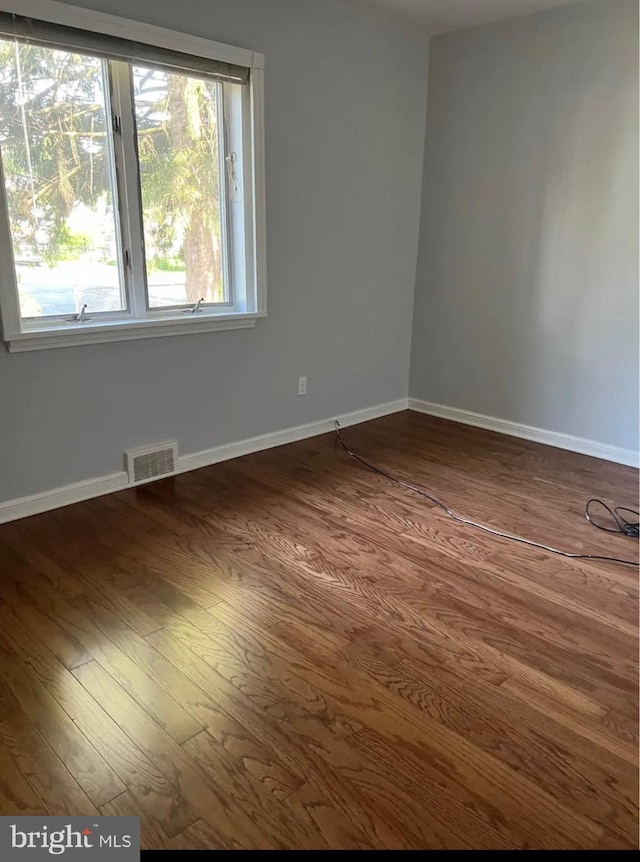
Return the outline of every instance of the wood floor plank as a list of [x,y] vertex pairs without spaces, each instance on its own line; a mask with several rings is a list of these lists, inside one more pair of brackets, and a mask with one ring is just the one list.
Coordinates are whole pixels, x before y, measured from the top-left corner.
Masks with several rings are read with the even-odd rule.
[[338,848],[348,850],[372,850],[380,848],[375,836],[367,835],[357,827],[348,808],[341,807],[331,800],[322,787],[322,782],[309,780],[285,800],[286,807],[290,809],[298,821],[305,824],[310,841],[310,847],[317,850]]
[[[370,621],[366,615],[359,615],[356,608],[344,604],[343,597],[324,587],[305,571],[301,571],[295,564],[269,556],[261,550],[253,547],[236,535],[223,533],[220,537],[216,537],[212,553],[216,553],[215,547],[229,539],[235,540],[233,550],[225,548],[218,554],[232,561],[242,572],[242,577],[226,583],[221,591],[226,605],[233,607],[235,612],[248,616],[263,627],[273,625],[283,619],[294,618],[336,633],[347,640],[368,627]],[[299,601],[302,594],[305,602]]]
[[[160,628],[177,613],[191,621],[196,619],[204,612],[202,607],[173,584],[161,577],[145,565],[139,554],[134,554],[135,560],[125,555],[122,548],[110,542],[108,534],[102,532],[104,518],[100,514],[84,508],[79,514],[78,520],[85,533],[91,535],[94,543],[98,543],[100,558],[96,566],[91,569],[92,582],[97,585],[110,584],[143,611],[155,629]],[[114,518],[113,508],[119,507],[125,516],[133,504],[126,495],[114,495],[109,515]],[[173,513],[161,509],[162,513],[171,517]],[[145,515],[149,507],[145,496]]]
[[[340,681],[340,666],[336,661],[332,666],[330,657],[324,653],[318,662],[321,666],[313,678],[315,685],[324,693],[331,694],[335,709],[341,708],[345,713],[359,721],[361,727],[349,738],[353,740],[365,737],[368,727],[374,728],[378,736],[388,740],[379,747],[396,738],[400,726],[403,738],[421,740],[425,762],[436,760],[446,763],[455,751],[458,772],[463,770],[460,758],[464,758],[464,767],[473,769],[467,775],[467,787],[471,783],[480,799],[491,802],[495,782],[504,781],[511,785],[511,803],[520,811],[513,821],[520,822],[528,817],[528,809],[533,803],[540,812],[545,809],[550,821],[545,825],[551,841],[557,840],[567,829],[560,826],[562,804],[541,787],[525,778],[518,767],[511,773],[511,768],[491,755],[487,756],[471,742],[459,727],[450,726],[437,719],[431,725],[431,718],[425,709],[415,713],[406,711],[392,698],[385,697],[384,693],[371,688],[362,680],[351,679],[352,688],[358,693],[352,696],[348,687]],[[458,801],[462,794],[462,787],[451,785],[450,799]],[[493,782],[485,784],[484,775],[493,773]],[[598,835],[602,832],[594,826],[591,835]],[[584,820],[581,828],[589,830],[588,820]],[[444,780],[441,775],[439,781],[440,788],[444,788]],[[468,751],[468,758],[462,755],[462,751]],[[536,803],[532,802],[533,796],[538,796]],[[411,746],[415,756],[416,746]]]
[[347,649],[343,654],[389,689],[415,705],[421,712],[433,717],[474,743],[489,754],[534,778],[538,786],[554,793],[570,808],[580,810],[596,823],[623,837],[633,831],[637,818],[638,796],[634,770],[623,761],[605,758],[602,750],[598,751],[547,720],[537,711],[525,710],[516,699],[507,698],[500,687],[490,690],[474,684],[473,678],[466,679],[464,699],[460,690],[447,675],[437,671],[425,673],[404,662],[389,667],[360,651]]
[[323,788],[329,801],[340,810],[348,809],[353,832],[361,837],[370,836],[375,845],[385,848],[399,846],[401,839],[397,832],[384,822],[383,812],[372,812],[358,792],[343,775],[338,772],[327,762],[322,753],[309,746],[307,740],[290,736],[288,722],[271,715],[218,673],[183,643],[165,631],[159,631],[147,636],[148,640],[171,661],[179,663],[197,684],[223,712],[237,719],[262,746],[275,753],[279,763],[294,773],[317,779]]
[[[549,676],[534,677],[532,681],[519,675],[511,676],[505,667],[501,672],[485,665],[463,660],[452,661],[439,649],[434,649],[429,639],[420,639],[416,631],[413,636],[382,629],[378,624],[372,632],[366,632],[353,641],[353,647],[365,645],[368,652],[375,654],[392,653],[397,661],[407,659],[417,672],[437,668],[458,679],[458,683],[464,692],[469,680],[486,685],[491,691],[496,685],[519,700],[522,708],[534,709],[593,744],[597,748],[626,762],[638,765],[637,749],[607,733],[602,723],[605,716],[601,708],[587,699],[582,704],[575,702],[572,690],[568,690],[566,700],[554,686],[555,680]],[[540,683],[536,686],[531,686],[534,680]]]
[[13,757],[15,763],[52,815],[64,815],[73,816],[98,814],[97,809],[58,757],[40,735],[26,715],[21,710],[0,722],[0,747]]
[[[548,697],[559,687],[557,683],[550,685],[543,672],[539,672],[534,666],[525,665],[515,656],[510,660],[510,671],[513,676],[529,676],[529,684],[540,685]],[[363,607],[372,604],[388,603],[386,597],[382,594],[375,595],[368,589],[363,591],[362,587],[346,576],[341,582],[345,592],[345,597]],[[242,529],[252,535],[257,546],[262,546],[264,542],[268,554],[277,554],[277,544],[280,540],[275,537],[275,532],[266,530],[262,524],[257,533],[250,522],[235,522],[232,529]],[[583,696],[579,691],[572,691],[570,696],[579,708],[584,708],[588,703],[595,714],[604,715],[606,711],[587,695]],[[482,641],[494,635],[485,635],[485,627],[479,627],[480,641],[476,637],[475,642],[482,652],[486,652],[483,647],[489,647],[488,657],[490,661],[496,654],[495,647],[490,643],[483,644]],[[317,574],[316,563],[297,557],[296,564]],[[425,625],[423,615],[415,614],[407,606],[406,621],[409,625],[412,617],[419,618],[419,626]],[[388,609],[396,615],[402,603],[395,598]],[[470,640],[466,633],[457,632],[458,639],[464,643]],[[498,652],[503,653],[502,644],[498,644]],[[445,638],[452,642],[451,635],[444,634]],[[438,621],[432,617],[430,621],[432,624]],[[507,657],[503,655],[503,660]]]
[[[80,686],[74,686],[69,695],[69,703],[75,714],[75,721],[87,736],[101,751],[113,766],[142,811],[146,811],[168,836],[176,835],[193,823],[195,819],[178,785],[168,780],[153,758],[148,758],[140,747],[130,738],[117,721],[113,720],[106,710]],[[92,661],[77,668],[74,672],[79,672],[81,668],[89,668],[97,664]]]
[[175,741],[94,661],[74,669],[73,673],[86,689],[114,715],[127,734],[146,755],[153,758],[159,769],[179,790],[189,811],[199,818],[213,818],[217,830],[227,844],[247,848],[263,848],[275,846],[257,828],[253,821],[234,801],[227,798],[221,789]]
[[232,838],[230,842],[221,832],[205,819],[200,819],[187,829],[172,839],[169,843],[169,849],[181,851],[187,850],[245,849],[243,843]]
[[[183,749],[203,771],[217,776],[217,784],[227,799],[232,800],[243,810],[251,811],[252,820],[259,829],[264,841],[264,846],[273,846],[285,849],[310,849],[307,843],[308,835],[305,825],[300,822],[272,791],[271,787],[262,783],[262,775],[257,776],[248,771],[224,750],[206,730],[182,744]],[[298,787],[289,788],[290,793],[278,782],[278,792],[286,797]]]
[[88,694],[72,674],[56,664],[57,659],[43,647],[39,649],[26,631],[21,630],[21,646],[28,665],[14,643],[9,641],[11,653],[0,652],[0,674],[6,672],[22,708],[97,808],[129,788],[139,802],[171,835],[183,830],[195,820],[181,800],[178,789],[170,786],[161,772],[142,753],[93,697]]
[[[106,802],[125,789],[115,771],[81,731],[33,672],[28,664],[23,662],[16,651],[8,652],[0,646],[0,673],[10,684],[21,707],[96,807]],[[69,673],[60,665],[60,673]]]
[[185,645],[243,693],[246,697],[265,709],[282,700],[284,695],[267,673],[268,663],[248,662],[242,652],[242,646],[235,650],[228,642],[223,644],[185,622],[177,621],[168,626],[164,626],[166,630]]
[[129,791],[125,791],[100,808],[100,815],[105,816],[136,816],[140,818],[140,844],[142,850],[163,850],[171,848],[171,840],[163,831],[156,821],[142,808],[137,800]]
[[142,511],[138,510],[135,517],[129,512],[127,518],[119,517],[118,501],[107,498],[101,498],[91,501],[91,509],[104,517],[108,523],[112,520],[117,519],[124,536],[132,541],[122,544],[123,555],[136,562],[140,562],[162,579],[175,586],[203,608],[205,609],[219,601],[220,597],[211,583],[210,573],[205,565],[199,565],[197,560],[186,560],[184,555],[174,542],[169,542],[157,527],[150,529],[149,521]]
[[[64,627],[63,632],[68,633],[68,638],[82,645],[87,657],[95,659],[109,672],[126,691],[130,692],[153,717],[180,743],[201,730],[201,726],[172,698],[122,650],[93,624],[91,600],[79,597],[75,600],[68,600],[62,608],[54,598],[54,606],[57,610],[57,618]],[[20,609],[8,617],[0,608],[0,619],[4,619],[7,631],[14,632],[14,640],[21,642],[27,639],[27,627],[21,627],[15,619],[21,615]],[[40,615],[45,621],[49,618],[44,613]],[[74,666],[78,666],[85,662],[78,662]]]
[[[336,479],[323,494],[318,464],[311,468],[303,461],[299,462],[294,455],[285,461],[280,458],[277,462],[277,472],[268,472],[270,484],[284,491],[287,497],[293,496],[306,504],[325,512],[337,512],[349,519],[359,518],[362,524],[384,532],[388,524],[394,534],[420,530],[420,521],[427,519],[432,506],[426,499],[413,496],[401,489],[398,499],[396,486],[382,478],[383,487],[374,495],[361,496],[356,507],[347,497],[356,471],[363,472],[358,464],[342,459],[340,472],[333,469]],[[561,588],[570,597],[575,590],[576,580],[580,576],[581,596],[589,595],[592,590],[600,585],[605,589],[617,582],[630,583],[637,581],[630,572],[621,569],[603,572],[587,561],[565,561],[558,557],[554,560],[554,572],[547,574],[544,569],[536,571],[536,577],[545,579],[550,587]],[[493,559],[507,565],[513,557],[512,550],[531,552],[525,549],[509,546],[507,554],[498,554],[498,545],[479,546],[473,550],[482,555],[491,553]],[[578,511],[573,526],[582,529],[589,542],[594,538],[592,529],[586,523],[582,511]],[[536,524],[549,510],[549,520],[553,525],[558,519],[553,505],[536,511],[530,522]],[[314,440],[305,444],[307,460],[312,453],[318,456],[320,448]],[[413,450],[403,455],[411,470],[417,462]],[[384,458],[399,452],[399,447],[383,449]],[[277,452],[260,453],[260,459],[277,458]],[[522,473],[517,481],[530,483],[531,473]],[[468,499],[468,483],[465,478],[463,489],[465,507]],[[491,502],[496,498],[489,487],[483,497]],[[616,554],[610,540],[606,545],[608,552]],[[348,432],[357,439],[360,429],[356,428]],[[298,478],[301,469],[307,480],[301,484]],[[336,463],[335,455],[330,462],[323,461],[322,467],[326,470],[326,463]],[[628,490],[637,498],[637,489],[632,487]],[[479,534],[472,532],[468,534],[470,541]],[[374,452],[378,451],[378,442],[374,437]],[[363,517],[370,508],[371,518]],[[513,480],[512,474],[507,472],[506,476]],[[504,473],[500,478],[501,484],[505,479]],[[478,470],[474,462],[474,476]],[[405,478],[412,479],[410,472]],[[423,580],[427,573],[422,571]]]
[[23,624],[28,629],[51,650],[65,666],[70,669],[92,659],[92,656],[85,650],[80,642],[71,634],[63,629],[55,619],[42,613],[37,607],[29,603],[24,603],[14,609],[15,615]]
[[[109,626],[105,625],[106,632],[103,638],[95,637],[90,648],[91,655],[106,672],[110,674],[120,687],[132,697],[179,743],[188,739],[202,729],[202,725],[182,707],[181,702],[168,693],[156,680],[153,673],[147,673],[141,662],[135,661],[130,650],[122,650],[115,644],[116,634],[113,639],[109,635],[111,630]],[[90,599],[78,605],[78,609],[88,619],[93,619],[94,606]],[[133,636],[128,642],[130,647],[134,642]],[[138,635],[135,642],[143,642]]]
[[[116,589],[109,570],[100,554],[96,553],[91,566],[86,565],[87,556],[91,557],[94,549],[86,533],[76,529],[76,534],[67,528],[68,512],[64,509],[46,514],[48,519],[45,530],[40,533],[28,519],[9,524],[8,540],[40,574],[40,578],[22,579],[25,587],[47,585],[56,595],[75,597],[83,595],[101,593],[103,603],[107,603],[137,631],[143,635],[158,628],[158,624],[120,589]],[[42,547],[52,547],[48,554],[42,552]],[[61,523],[49,522],[53,517],[61,519]],[[65,542],[58,541],[61,534],[65,535]]]
[[266,798],[271,796],[281,801],[286,799],[304,783],[304,779],[280,763],[276,756],[256,741],[246,729],[231,717],[218,712],[218,720],[208,724],[206,735],[199,734],[183,744],[186,751],[192,742],[201,750],[206,750],[210,759],[215,751],[215,760],[226,764],[226,770],[236,776],[240,773],[247,774],[254,786],[259,788]]
[[[189,652],[186,648],[181,652],[179,642],[173,641],[179,647],[175,655],[168,649],[164,654],[155,649],[150,642],[153,635],[144,640],[122,625],[114,627],[114,621],[110,620],[110,635],[124,651],[128,651],[143,668],[157,679],[160,685],[198,721],[200,726],[206,728],[222,753],[226,753],[235,763],[235,769],[242,768],[252,775],[257,781],[269,787],[276,798],[284,798],[303,783],[304,777],[284,767],[270,751],[258,743],[251,733],[207,695],[207,683],[201,689],[197,684],[201,678],[192,672],[193,663],[198,661],[196,654],[191,654],[185,663],[183,656]],[[217,674],[211,673],[211,677],[223,681]],[[158,632],[154,635],[164,636],[165,632]]]
[[23,816],[50,815],[49,810],[7,752],[0,749],[0,816]]
[[[363,697],[363,691],[361,685],[357,703],[349,700],[350,694],[347,679],[341,692],[340,687],[340,670],[336,663],[332,664],[330,655],[325,651],[322,655],[322,666],[330,671],[331,679],[327,679],[319,669],[315,675],[310,665],[302,666],[297,662],[293,653],[289,655],[288,666],[310,681],[314,694],[311,698],[295,684],[291,685],[291,676],[288,680],[291,697],[300,700],[308,712],[321,714],[326,722],[327,714],[335,714],[331,724],[349,724],[348,720],[350,716],[362,726],[376,721],[371,715],[376,709],[376,699],[373,695],[370,700]],[[270,653],[284,660],[284,656],[275,639],[271,637],[271,631],[252,639],[246,634],[242,639],[235,635],[234,639],[244,656],[250,657],[253,652],[260,653],[264,645]],[[407,717],[401,710],[395,709],[396,726],[402,726]],[[384,713],[391,714],[392,702],[386,701],[382,707]],[[221,639],[221,629],[212,626],[212,637]],[[341,706],[347,712],[342,720],[339,712]],[[231,630],[227,628],[226,640],[232,640]],[[287,703],[283,718],[290,711]],[[276,667],[272,665],[272,675],[277,673]],[[316,653],[319,645],[314,644],[313,648]],[[456,744],[452,736],[451,745]],[[360,727],[355,735],[362,732]],[[516,768],[521,767],[518,761]],[[456,732],[460,732],[460,728],[456,728]]]
[[[0,526],[0,814],[140,814],[143,846],[150,849],[381,849],[638,848],[638,796],[638,569],[596,560],[574,560],[508,541],[454,522],[433,503],[353,460],[326,434]],[[344,441],[365,458],[440,497],[456,511],[500,528],[570,550],[637,559],[637,541],[595,530],[584,518],[584,502],[593,496],[637,509],[638,472],[630,468],[406,411],[343,430]]]
[[[562,583],[566,582],[566,589],[568,596],[575,587],[575,581],[584,566],[588,572],[589,577],[581,577],[581,594],[588,593],[595,583],[602,581],[606,583],[608,578],[614,580],[609,580],[609,584],[618,579],[625,579],[627,583],[634,580],[632,573],[625,574],[624,570],[607,571],[606,574],[596,569],[593,565],[578,561],[564,561],[560,558],[555,558],[554,572],[549,574],[549,584],[558,587],[558,580]],[[386,521],[392,517],[398,506],[402,507],[407,498],[406,492],[402,492],[404,496],[399,504],[392,495],[394,486],[390,486],[387,482],[387,487],[382,489],[382,494],[377,495],[378,504],[372,513],[376,524],[384,529]],[[342,502],[344,495],[335,492],[327,497],[327,508],[335,510],[337,506],[347,517],[353,517],[356,512],[361,516],[363,508],[369,501],[365,499],[362,506],[357,508],[352,505],[345,508]],[[415,522],[415,514],[428,517],[428,513],[431,505],[424,499],[415,498],[418,504],[413,507],[414,519],[411,523],[406,522],[399,532],[406,532],[407,528],[419,528],[419,524]],[[281,460],[278,464],[279,473],[289,482],[288,492],[291,493],[293,484],[293,493],[295,493],[295,484],[291,481],[292,474],[290,463],[295,460],[295,456],[285,462]],[[316,476],[315,486],[305,486],[302,499],[313,502],[314,505],[321,505],[317,493],[318,481]],[[577,524],[572,526],[583,529],[589,540],[600,540],[599,536],[593,536],[592,529],[585,523],[582,510],[576,514]],[[545,506],[535,512],[536,517],[531,519],[531,523],[537,524],[548,511],[551,523],[557,520],[557,514],[554,514],[554,506]],[[392,448],[383,449],[383,453],[385,457],[402,451],[395,441]],[[407,463],[415,469],[417,462],[411,451],[404,455]],[[485,554],[491,552],[497,561],[496,550],[485,545],[483,552],[479,547],[475,550]],[[379,449],[379,441],[373,436],[373,442],[368,443],[374,453]],[[468,497],[468,484],[466,475],[463,489],[465,507]],[[362,433],[361,429],[356,428],[347,432],[356,439]],[[529,481],[533,478],[530,473],[520,475],[519,481]],[[492,501],[495,497],[490,488],[483,497]],[[349,472],[351,462],[347,461],[343,465],[343,473]],[[511,545],[508,550],[508,556],[505,562],[513,556],[511,551],[515,549]],[[547,578],[546,572],[542,570],[537,572],[537,576]],[[630,492],[637,497],[637,489],[631,485]],[[614,553],[611,544],[607,545],[609,552]],[[307,452],[313,451],[307,441]],[[490,466],[496,458],[492,458],[487,462]],[[501,475],[499,479],[502,483],[505,479],[505,475]],[[477,467],[474,461],[474,475],[477,474]],[[274,481],[278,478],[271,475],[269,480]],[[472,542],[474,532],[468,534]],[[263,453],[262,457],[268,457],[270,453]],[[318,447],[314,440],[315,449],[317,454]],[[370,429],[373,425],[367,425],[366,430]],[[506,476],[513,478],[511,473],[507,473]],[[410,474],[404,478],[412,479]],[[442,460],[441,453],[437,459]],[[455,455],[459,460],[459,453]],[[519,549],[514,550],[524,550],[529,553],[526,549]],[[448,476],[449,472],[444,475]]]
[[[439,810],[436,814],[433,808],[435,784],[427,779],[428,783],[422,787],[412,784],[411,788],[396,776],[392,779],[387,769],[380,767],[380,758],[357,751],[352,741],[337,737],[321,718],[308,712],[303,704],[289,702],[285,713],[275,712],[280,721],[286,718],[290,732],[302,745],[314,748],[331,768],[358,791],[372,809],[383,813],[387,823],[393,825],[384,837],[385,845],[391,849],[405,849],[412,846],[437,848],[467,849],[473,846],[472,840],[465,838],[464,833],[473,821],[476,841],[487,816],[479,799],[473,800],[474,814],[468,814],[469,822],[463,825],[455,816],[441,816],[441,812],[446,811],[451,814],[469,800],[453,800],[442,786],[438,786]],[[499,840],[503,845],[517,846],[505,831],[493,827],[492,823],[484,832],[491,835],[491,843]],[[454,811],[448,809],[448,802],[454,803]],[[359,730],[354,738],[364,731]],[[377,836],[378,843],[382,836]]]

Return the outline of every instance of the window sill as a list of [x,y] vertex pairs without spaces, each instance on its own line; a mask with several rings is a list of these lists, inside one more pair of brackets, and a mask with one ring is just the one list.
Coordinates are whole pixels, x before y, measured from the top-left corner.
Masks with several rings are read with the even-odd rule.
[[5,333],[5,341],[9,352],[19,352],[102,343],[201,333],[217,331],[253,328],[258,318],[266,315],[262,313],[238,313],[196,316],[185,319],[185,315],[153,320],[93,322],[36,328],[16,333]]

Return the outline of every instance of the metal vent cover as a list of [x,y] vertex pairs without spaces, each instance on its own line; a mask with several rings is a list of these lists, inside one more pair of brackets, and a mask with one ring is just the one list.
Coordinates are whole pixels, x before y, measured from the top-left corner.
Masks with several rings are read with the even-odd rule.
[[125,452],[126,467],[130,483],[136,483],[145,481],[175,472],[178,456],[177,443],[171,442],[151,447],[147,447]]

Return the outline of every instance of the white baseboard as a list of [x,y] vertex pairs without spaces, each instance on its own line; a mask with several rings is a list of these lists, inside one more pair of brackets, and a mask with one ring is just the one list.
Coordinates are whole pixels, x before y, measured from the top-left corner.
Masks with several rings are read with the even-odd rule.
[[15,499],[0,503],[0,524],[14,520],[65,506],[117,491],[127,486],[128,482],[128,476],[126,472],[119,472],[111,475],[82,481],[33,495]]
[[637,451],[625,449],[574,436],[542,429],[459,409],[410,398],[409,409],[421,413],[531,441],[634,467],[639,467],[639,455]]
[[[344,427],[361,423],[408,409],[408,399],[404,398],[347,414],[289,428],[179,457],[176,473],[182,473],[245,455],[315,436],[332,431],[336,417]],[[138,485],[129,484],[127,472],[119,472],[111,475],[79,482],[37,494],[0,503],[0,524],[58,508]]]
[[216,447],[193,454],[180,457],[178,472],[184,472],[238,457],[333,431],[336,417],[343,427],[358,424],[408,409],[408,398],[400,400],[357,411],[349,414],[318,421],[247,439],[239,442]]

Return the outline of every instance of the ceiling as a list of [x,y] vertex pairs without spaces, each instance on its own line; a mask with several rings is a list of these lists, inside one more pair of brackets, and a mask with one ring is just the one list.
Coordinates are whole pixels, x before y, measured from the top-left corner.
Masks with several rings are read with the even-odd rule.
[[359,0],[361,2],[403,13],[422,23],[433,34],[474,26],[512,17],[528,14],[573,2],[580,2],[580,0]]

